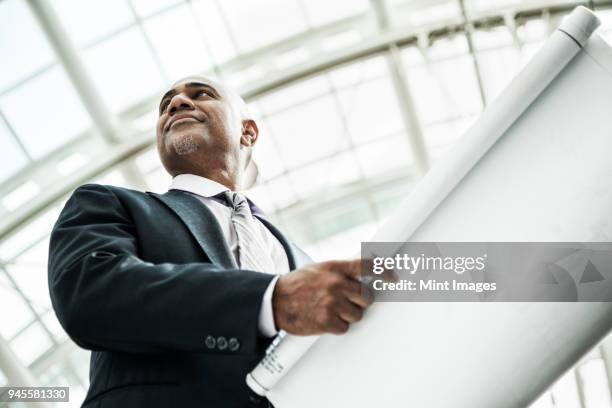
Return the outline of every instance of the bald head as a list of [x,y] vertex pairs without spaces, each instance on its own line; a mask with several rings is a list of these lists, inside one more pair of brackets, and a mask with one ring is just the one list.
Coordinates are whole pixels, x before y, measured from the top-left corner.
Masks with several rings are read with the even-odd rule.
[[251,150],[258,138],[258,130],[255,121],[250,116],[243,100],[237,93],[219,81],[202,76],[190,76],[176,81],[160,100],[157,133],[157,146],[161,161],[168,172],[173,176],[184,173],[197,174],[222,183],[234,190],[240,187],[243,173],[251,158]]

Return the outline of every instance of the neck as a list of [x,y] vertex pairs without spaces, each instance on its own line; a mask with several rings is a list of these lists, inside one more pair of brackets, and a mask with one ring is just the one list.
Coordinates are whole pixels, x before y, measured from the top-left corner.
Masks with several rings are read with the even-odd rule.
[[216,172],[212,174],[195,174],[204,177],[219,183],[227,187],[232,191],[235,191],[239,189],[238,177],[232,177],[229,173],[225,172]]
[[240,176],[239,172],[233,172],[227,169],[223,168],[216,168],[212,169],[186,169],[186,170],[177,172],[175,176],[179,174],[192,174],[206,178],[212,180],[225,186],[232,191],[238,190],[240,186],[239,179],[240,181]]
[[242,174],[242,167],[239,161],[227,155],[217,155],[212,157],[196,158],[189,160],[181,160],[171,161],[165,165],[167,169],[172,176],[176,176],[180,174],[191,174],[203,177],[212,180],[225,186],[232,191],[238,190],[241,186]]

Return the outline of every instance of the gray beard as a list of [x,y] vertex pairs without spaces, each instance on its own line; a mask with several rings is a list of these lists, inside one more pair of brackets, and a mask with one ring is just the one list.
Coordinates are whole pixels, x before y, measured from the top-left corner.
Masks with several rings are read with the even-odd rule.
[[197,151],[199,147],[192,135],[188,134],[175,139],[172,144],[177,155],[185,155],[193,153]]

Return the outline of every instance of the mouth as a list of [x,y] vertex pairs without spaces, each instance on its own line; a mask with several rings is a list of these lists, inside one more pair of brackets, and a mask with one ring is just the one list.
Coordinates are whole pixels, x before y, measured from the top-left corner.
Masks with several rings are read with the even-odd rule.
[[165,127],[165,131],[167,131],[176,126],[181,124],[188,123],[198,123],[203,122],[191,115],[184,114],[182,115],[178,115],[170,119]]

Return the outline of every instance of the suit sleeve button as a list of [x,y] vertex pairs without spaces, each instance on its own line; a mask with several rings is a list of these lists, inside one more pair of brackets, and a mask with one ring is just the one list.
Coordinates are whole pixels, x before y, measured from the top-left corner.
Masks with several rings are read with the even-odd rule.
[[209,336],[206,337],[205,342],[205,346],[209,349],[214,349],[216,345],[216,341],[215,338],[209,335]]
[[232,351],[237,351],[240,347],[240,345],[239,340],[233,337],[229,339],[229,350]]
[[228,342],[226,338],[222,336],[219,336],[216,340],[217,348],[220,350],[225,350],[228,346]]

